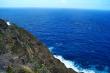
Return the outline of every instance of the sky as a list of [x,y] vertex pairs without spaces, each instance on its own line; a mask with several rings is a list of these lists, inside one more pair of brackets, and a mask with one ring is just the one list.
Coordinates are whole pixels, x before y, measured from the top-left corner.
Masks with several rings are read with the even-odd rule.
[[23,8],[24,7],[32,7],[47,8],[73,8],[88,9],[100,9],[104,10],[102,9],[106,10],[110,10],[110,0],[0,0],[0,8],[9,7],[13,7],[11,8],[15,7],[13,8],[19,7]]

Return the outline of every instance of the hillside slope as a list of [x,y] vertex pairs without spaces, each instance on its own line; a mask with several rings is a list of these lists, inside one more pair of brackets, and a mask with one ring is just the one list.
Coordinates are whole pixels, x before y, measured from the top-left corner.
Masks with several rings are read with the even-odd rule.
[[66,68],[64,64],[59,61],[59,60],[54,58],[52,54],[51,54],[46,46],[41,42],[33,36],[30,33],[23,29],[13,24],[10,25],[10,23],[5,21],[1,19],[0,20],[0,73],[77,73],[71,69]]

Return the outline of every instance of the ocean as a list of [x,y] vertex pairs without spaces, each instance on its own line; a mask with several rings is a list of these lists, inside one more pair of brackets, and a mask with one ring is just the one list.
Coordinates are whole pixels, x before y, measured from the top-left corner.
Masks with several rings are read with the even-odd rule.
[[16,9],[12,8],[14,9],[4,8],[6,9],[1,8],[0,11],[0,18],[4,19],[13,23],[14,23],[20,27],[22,27],[30,32],[37,38],[38,38],[46,44],[54,56],[54,57],[59,59],[69,68],[71,68],[78,72],[91,73],[110,73],[110,11],[94,10],[73,9],[51,9],[35,8],[37,9],[31,8],[27,9],[25,8],[19,9],[21,8]]

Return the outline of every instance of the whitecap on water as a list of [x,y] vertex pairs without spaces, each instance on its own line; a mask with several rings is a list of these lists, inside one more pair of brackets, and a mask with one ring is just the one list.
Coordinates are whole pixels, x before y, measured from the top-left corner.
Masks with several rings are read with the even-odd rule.
[[62,56],[58,55],[54,55],[54,57],[58,59],[63,63],[64,63],[67,68],[71,68],[77,72],[90,73],[109,73],[106,71],[99,71],[94,68],[86,69],[84,69],[76,65],[75,64],[74,62],[69,60],[65,60]]
[[49,47],[49,49],[52,53],[52,50],[55,48],[53,47]]
[[10,22],[7,21],[7,25],[11,25]]
[[56,55],[53,56],[58,59],[63,63],[64,63],[67,68],[71,68],[78,72],[80,71],[78,70],[77,67],[76,68],[74,62],[67,60],[65,60],[62,56]]

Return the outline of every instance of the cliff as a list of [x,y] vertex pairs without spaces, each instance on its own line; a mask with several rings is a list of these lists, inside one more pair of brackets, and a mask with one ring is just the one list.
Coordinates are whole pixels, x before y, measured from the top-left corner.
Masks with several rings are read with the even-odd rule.
[[0,73],[77,73],[71,69],[66,68],[64,64],[59,61],[59,60],[54,58],[52,54],[51,54],[46,46],[40,41],[33,36],[28,32],[25,30],[21,28],[16,26],[16,25],[11,23],[11,26],[10,23],[5,21],[1,19],[0,20]]

